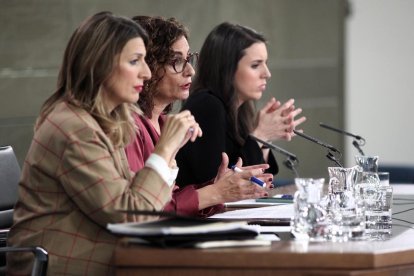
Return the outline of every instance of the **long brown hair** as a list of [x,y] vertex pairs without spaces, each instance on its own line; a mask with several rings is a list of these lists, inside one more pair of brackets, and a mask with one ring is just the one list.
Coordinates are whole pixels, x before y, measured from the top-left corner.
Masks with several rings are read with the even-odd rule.
[[84,20],[72,35],[67,45],[58,77],[57,88],[54,94],[46,100],[41,109],[40,115],[36,123],[35,129],[38,129],[48,115],[58,103],[64,101],[84,109],[94,117],[116,147],[126,146],[135,132],[135,125],[132,118],[131,112],[137,109],[133,104],[123,103],[110,112],[103,99],[102,86],[112,73],[118,64],[117,59],[128,41],[140,36],[146,46],[147,42],[147,33],[137,24],[128,18],[116,16],[109,12],[100,12]]

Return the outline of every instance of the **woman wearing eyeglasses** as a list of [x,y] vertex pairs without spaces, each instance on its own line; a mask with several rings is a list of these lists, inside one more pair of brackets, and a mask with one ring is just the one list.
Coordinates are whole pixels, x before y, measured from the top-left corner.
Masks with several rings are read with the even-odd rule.
[[[265,91],[267,82],[271,75],[267,66],[267,51],[265,37],[250,28],[225,22],[214,28],[207,37],[200,52],[199,70],[193,86],[191,95],[183,108],[190,110],[203,130],[203,136],[197,141],[183,147],[177,155],[177,162],[180,169],[176,182],[181,186],[196,182],[202,182],[214,176],[214,169],[221,161],[216,155],[221,152],[227,152],[231,165],[241,157],[246,165],[266,163],[270,165],[269,173],[275,174],[279,171],[276,161],[270,150],[257,143],[250,135],[265,141],[274,140],[291,140],[295,127],[305,121],[304,117],[294,119],[303,110],[295,108],[293,98],[282,105],[276,98],[271,98],[257,114],[254,107],[254,101],[259,100]],[[204,159],[209,160],[207,165]]]
[[[142,169],[144,162],[153,151],[155,146],[158,142],[165,120],[165,116],[172,108],[173,102],[188,99],[193,76],[195,72],[194,68],[199,54],[190,52],[187,29],[173,18],[166,19],[161,17],[137,16],[132,18],[143,27],[149,35],[146,59],[152,74],[152,78],[146,81],[138,102],[143,114],[134,116],[139,131],[133,142],[125,149],[131,170],[135,172]],[[257,198],[267,195],[267,190],[241,178],[242,175],[259,173],[261,179],[269,179],[269,174],[262,174],[264,169],[268,168],[267,164],[243,168],[244,173],[237,173],[227,169],[228,165],[227,156],[223,155],[223,162],[216,167],[215,179],[207,183],[199,185],[190,185],[183,189],[175,189],[170,203],[165,206],[164,211],[175,212],[182,215],[198,216],[205,217],[222,210],[222,203],[249,198]],[[242,165],[240,160],[238,166]]]

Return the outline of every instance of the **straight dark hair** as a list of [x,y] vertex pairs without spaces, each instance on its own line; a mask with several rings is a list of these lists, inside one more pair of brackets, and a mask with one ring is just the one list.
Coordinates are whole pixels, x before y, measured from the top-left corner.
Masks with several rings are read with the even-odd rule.
[[231,134],[236,141],[240,144],[244,144],[246,138],[256,125],[255,110],[253,101],[246,101],[237,109],[238,98],[234,88],[234,79],[240,59],[245,55],[245,50],[255,43],[260,42],[266,43],[265,37],[252,29],[241,25],[224,22],[214,28],[209,34],[203,44],[199,57],[198,70],[192,88],[192,93],[197,93],[208,90],[224,102],[227,112],[227,119],[233,128]]

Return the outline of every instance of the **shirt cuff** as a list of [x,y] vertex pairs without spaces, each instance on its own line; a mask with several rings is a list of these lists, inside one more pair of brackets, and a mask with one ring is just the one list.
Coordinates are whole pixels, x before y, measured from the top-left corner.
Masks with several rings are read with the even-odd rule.
[[179,169],[177,166],[176,168],[170,169],[171,172],[169,180],[171,182],[171,186],[174,183],[177,177]]
[[152,153],[149,157],[145,163],[145,166],[152,169],[158,173],[161,177],[170,187],[173,185],[178,173],[178,168],[171,169],[163,158],[158,155],[154,153]]

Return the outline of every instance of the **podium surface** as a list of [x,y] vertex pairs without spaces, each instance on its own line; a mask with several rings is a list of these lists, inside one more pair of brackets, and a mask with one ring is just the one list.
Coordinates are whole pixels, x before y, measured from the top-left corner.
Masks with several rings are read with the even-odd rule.
[[330,242],[301,242],[293,240],[276,241],[267,247],[226,248],[212,249],[165,249],[127,243],[125,239],[121,240],[114,253],[114,264],[116,268],[116,275],[187,275],[195,276],[210,275],[253,275],[257,276],[270,275],[290,275],[294,276],[305,275],[369,275],[373,276],[414,275],[414,231],[412,222],[414,218],[414,195],[395,195],[393,212],[393,238],[383,241],[352,241],[340,243]]

